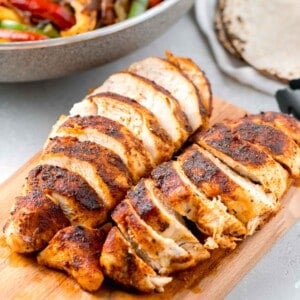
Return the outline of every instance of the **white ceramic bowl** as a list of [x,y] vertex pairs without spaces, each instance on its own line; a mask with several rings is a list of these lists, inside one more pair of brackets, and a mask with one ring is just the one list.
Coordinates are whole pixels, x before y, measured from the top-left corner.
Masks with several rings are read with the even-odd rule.
[[20,42],[0,44],[0,82],[11,82],[34,81],[59,77],[103,64],[125,55],[138,48],[148,43],[161,34],[192,6],[194,0],[165,0],[160,4],[137,17],[106,27],[89,32],[69,37],[53,39],[45,41],[25,42]]

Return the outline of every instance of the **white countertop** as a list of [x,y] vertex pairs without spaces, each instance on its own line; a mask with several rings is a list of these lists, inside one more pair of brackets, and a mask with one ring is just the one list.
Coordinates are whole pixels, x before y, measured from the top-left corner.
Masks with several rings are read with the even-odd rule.
[[[220,72],[211,54],[208,46],[196,23],[193,10],[182,18],[169,30],[149,45],[111,63],[82,73],[64,78],[41,82],[16,84],[0,84],[0,138],[1,142],[0,153],[0,183],[6,179],[40,149],[57,117],[61,114],[67,114],[73,103],[80,101],[90,88],[98,85],[112,73],[127,66],[137,60],[152,55],[162,56],[166,49],[170,50],[175,54],[190,57],[196,61],[206,72],[210,80],[214,94],[251,112],[257,112],[270,110],[279,111],[274,98],[242,85]],[[237,299],[300,299],[300,221],[289,230],[289,231],[240,282],[227,297],[228,300]]]

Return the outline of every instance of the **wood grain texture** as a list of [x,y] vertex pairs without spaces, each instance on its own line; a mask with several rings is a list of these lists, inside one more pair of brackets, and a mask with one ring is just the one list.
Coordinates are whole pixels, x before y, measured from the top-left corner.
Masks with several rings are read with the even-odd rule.
[[[164,294],[144,295],[137,294],[123,290],[112,282],[106,281],[104,285],[97,293],[91,294],[84,291],[70,278],[63,273],[55,270],[51,270],[37,264],[34,256],[24,256],[11,252],[5,243],[1,229],[0,240],[0,299],[7,299],[89,299],[181,299],[219,299],[224,297],[235,285],[260,259],[285,232],[291,227],[300,216],[300,203],[298,199],[300,195],[300,188],[292,186],[282,201],[282,209],[258,232],[241,243],[234,251],[230,252],[223,250],[215,250],[210,259],[189,270],[184,271],[176,275],[173,282],[168,285]],[[0,186],[0,227],[2,228],[7,218],[15,196],[19,194],[25,177],[30,169],[37,163],[40,153],[38,153],[23,166],[11,177]],[[224,101],[215,99],[212,119],[212,123],[228,118],[233,118],[244,115],[244,111]]]

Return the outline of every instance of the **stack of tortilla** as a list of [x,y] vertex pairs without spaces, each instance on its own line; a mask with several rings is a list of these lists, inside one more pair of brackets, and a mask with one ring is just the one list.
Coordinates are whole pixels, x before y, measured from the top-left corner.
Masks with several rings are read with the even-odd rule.
[[215,16],[215,29],[219,40],[226,50],[237,58],[243,60],[263,74],[267,76],[275,78],[283,82],[286,82],[293,79],[300,78],[300,0],[218,0]]

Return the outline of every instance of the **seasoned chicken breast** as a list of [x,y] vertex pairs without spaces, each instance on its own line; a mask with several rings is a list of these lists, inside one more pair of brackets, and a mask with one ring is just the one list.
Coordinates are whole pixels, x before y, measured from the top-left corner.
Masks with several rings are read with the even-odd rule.
[[102,146],[116,153],[127,167],[135,182],[142,176],[146,175],[151,168],[150,155],[141,141],[134,136],[126,127],[114,121],[101,116],[91,116],[85,117],[75,116],[73,117],[64,117],[64,120],[61,125],[50,134],[50,139],[56,136],[63,137],[69,137],[67,136],[76,137],[81,142],[93,142]]
[[205,74],[200,68],[197,64],[190,59],[185,57],[174,56],[171,52],[167,51],[166,54],[167,60],[179,68],[186,77],[193,82],[194,85],[197,89],[201,99],[203,105],[205,110],[201,112],[204,119],[204,125],[208,125],[209,118],[212,112],[212,95],[210,83]]
[[48,165],[39,165],[29,172],[24,188],[24,193],[27,194],[31,193],[36,190],[40,190],[55,203],[59,205],[65,215],[72,225],[83,225],[89,227],[96,227],[100,225],[107,216],[107,210],[104,202],[81,176],[60,167]]
[[136,289],[146,293],[150,293],[154,291],[163,292],[164,290],[164,286],[172,280],[172,277],[160,276],[136,254],[130,243],[126,240],[117,227],[113,227],[110,231],[106,239],[101,253],[100,262],[102,268],[105,275],[126,287]]
[[203,123],[201,112],[204,109],[198,91],[192,82],[188,78],[184,76],[180,69],[166,60],[158,57],[148,57],[129,66],[128,70],[133,73],[149,79],[169,92],[178,102],[182,110],[186,115],[190,125],[193,131],[197,130]]
[[107,208],[110,209],[114,207],[116,203],[120,201],[124,197],[132,182],[128,170],[120,158],[113,152],[95,143],[86,141],[81,143],[78,139],[71,137],[56,137],[51,139],[48,145],[45,149],[40,162],[61,167],[78,174],[82,177],[94,188],[97,193],[105,202]]
[[101,93],[90,97],[87,101],[91,101],[97,105],[97,114],[118,122],[124,126],[137,138],[141,141],[148,152],[151,156],[152,165],[156,165],[162,161],[169,160],[175,148],[175,146],[170,137],[160,124],[154,115],[148,110],[137,102],[126,97],[111,93]]
[[267,195],[260,186],[241,176],[236,173],[207,151],[197,145],[193,145],[184,152],[178,159],[182,169],[186,175],[197,188],[204,192],[207,197],[212,198],[220,198],[227,208],[229,213],[239,219],[247,228],[247,235],[253,234],[255,230],[264,220],[278,209],[278,205],[271,194]]
[[264,188],[267,193],[271,191],[277,199],[281,198],[287,189],[288,185],[288,172],[267,153],[262,151],[259,147],[241,139],[240,139],[232,133],[230,127],[223,123],[219,123],[203,134],[197,141],[198,144],[203,147],[239,173],[257,183],[260,183]]
[[65,227],[70,225],[69,221],[64,215],[60,207],[40,191],[38,190],[24,196],[17,197],[10,216],[3,229],[6,240],[7,243],[12,250],[17,252],[28,253],[40,250],[44,248],[55,234],[56,232]]
[[92,93],[92,95],[102,92],[113,92],[125,96],[134,100],[152,112],[166,132],[168,133],[175,145],[176,149],[178,149],[192,131],[191,127],[190,127],[186,117],[176,99],[170,95],[167,91],[153,82],[145,78],[129,72],[124,71],[115,74],[109,77],[100,87],[95,89]]
[[87,95],[83,100],[74,104],[70,110],[70,116],[76,116],[78,115],[83,117],[86,116],[97,115],[97,111],[98,109],[96,103],[87,98],[89,97]]
[[150,266],[161,275],[165,275],[188,267],[194,264],[193,258],[189,253],[179,246],[170,238],[165,238],[160,235],[141,219],[128,200],[125,199],[116,207],[112,214],[112,218],[116,223],[118,227],[127,240],[132,244],[137,254]]
[[173,161],[162,164],[152,171],[152,175],[157,187],[163,194],[172,209],[181,215],[186,217],[195,223],[198,227],[208,238],[209,243],[205,244],[207,248],[215,248],[219,246],[226,248],[233,248],[236,246],[235,239],[244,235],[245,235],[247,231],[244,225],[234,216],[227,212],[227,207],[217,198],[210,199],[187,178],[178,162]]
[[153,229],[162,236],[173,240],[180,246],[193,256],[195,263],[200,261],[209,257],[209,253],[203,246],[187,228],[182,221],[182,224],[168,204],[166,199],[164,199],[163,194],[155,187],[155,183],[150,179],[146,179],[141,181],[127,194],[127,198],[140,217]]
[[286,114],[275,112],[263,112],[263,113],[255,115],[249,115],[246,119],[256,123],[265,124],[275,127],[281,130],[289,136],[294,139],[297,144],[300,145],[300,125],[298,121],[294,118]]
[[[209,250],[219,247],[232,249],[236,247],[237,242],[254,233],[279,207],[279,201],[289,183],[289,179],[296,170],[297,154],[297,144],[274,126],[252,121],[248,118],[234,121],[226,121],[216,125],[206,132],[200,134],[197,139],[198,144],[191,145],[172,161],[160,165],[153,170],[150,178],[142,179],[128,191],[126,198],[117,205],[111,216],[116,225],[109,232],[106,240],[100,238],[100,246],[87,248],[80,245],[94,240],[95,233],[90,232],[88,228],[79,227],[83,234],[77,233],[77,227],[68,227],[60,231],[53,239],[38,259],[42,264],[63,269],[70,273],[86,290],[95,290],[103,279],[101,267],[105,275],[126,287],[135,288],[144,292],[163,291],[164,287],[173,278],[162,276],[186,269],[209,257]],[[100,149],[108,149],[97,143],[68,136],[63,135],[51,138],[44,150],[45,161],[52,161],[52,164],[43,164],[30,174],[24,189],[24,193],[31,193],[35,190],[42,190],[54,204],[59,204],[64,210],[60,196],[67,198],[69,207],[75,210],[82,205],[98,208],[100,202],[105,206],[108,202],[100,197],[101,186],[94,182],[98,176],[103,178],[103,185],[107,187],[108,193],[113,194],[108,178],[122,174],[122,183],[126,182],[126,165],[115,164],[116,169],[111,168],[108,174],[100,174],[96,160],[93,155],[99,156]],[[79,121],[64,121],[53,131],[58,133],[65,123],[71,134],[82,121],[81,116]],[[75,194],[74,189],[94,193],[89,203]],[[81,174],[82,163],[88,163],[89,173]],[[90,277],[94,267],[97,273],[96,279]],[[62,188],[68,181],[73,186],[66,189]],[[192,221],[201,232],[194,228],[189,230]],[[289,174],[278,162],[291,169]],[[289,156],[289,160],[284,161],[283,151]],[[46,231],[45,235],[48,240],[51,232]],[[77,259],[84,263],[77,267]],[[204,246],[195,236],[205,241]],[[69,167],[70,160],[75,167]],[[53,164],[57,158],[59,165]],[[78,217],[82,217],[78,209]],[[69,212],[63,211],[67,217]],[[68,218],[73,222],[72,215]]]
[[57,232],[46,248],[38,254],[37,259],[39,264],[65,271],[75,279],[83,289],[92,292],[97,290],[102,284],[104,277],[100,267],[99,259],[103,244],[110,226],[107,225],[100,229],[90,229],[79,226],[73,226],[67,227]]
[[[127,71],[112,75],[103,85],[96,89],[82,101],[74,105],[69,116],[62,116],[53,127],[48,140],[44,146],[38,169],[34,170],[24,189],[24,194],[31,193],[32,189],[37,189],[58,206],[71,224],[92,227],[98,226],[107,219],[107,215],[125,195],[130,186],[148,173],[159,163],[170,159],[172,154],[183,144],[193,131],[188,121],[191,110],[186,114],[181,108],[185,105],[182,99],[188,99],[182,94],[181,104],[165,89],[152,81]],[[37,232],[32,231],[27,240],[31,240],[32,246],[26,245],[23,250],[17,246],[18,252],[27,252],[35,247],[43,237],[39,237]],[[10,239],[21,240],[18,236],[27,225],[24,218],[18,222],[18,228],[10,226]],[[192,87],[193,83],[182,74],[177,66],[169,65],[177,69],[184,83]],[[38,208],[36,218],[40,218]],[[48,234],[47,241],[51,238]]]
[[229,126],[233,133],[241,139],[247,141],[260,147],[286,168],[287,168],[294,178],[299,177],[300,173],[300,149],[293,139],[283,132],[275,127],[270,126],[265,124],[261,124],[253,122],[247,119],[239,119],[241,120],[229,121],[229,120],[225,123]]

